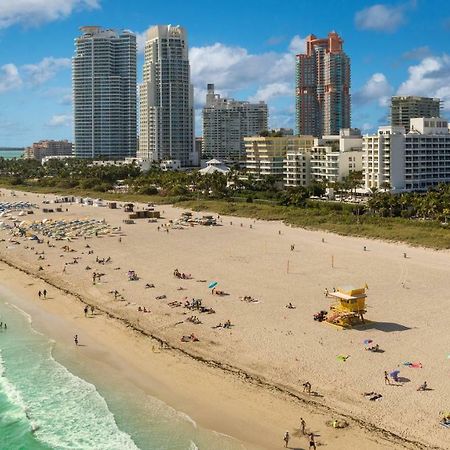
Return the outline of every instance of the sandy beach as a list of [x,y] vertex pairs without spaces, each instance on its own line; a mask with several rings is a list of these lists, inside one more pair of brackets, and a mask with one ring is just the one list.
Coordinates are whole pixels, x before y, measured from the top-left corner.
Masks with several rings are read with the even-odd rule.
[[[439,426],[440,413],[450,409],[450,340],[448,312],[449,253],[287,227],[280,223],[221,216],[218,227],[197,226],[165,231],[163,225],[180,217],[182,210],[168,206],[157,207],[163,217],[155,224],[142,219],[129,226],[122,222],[128,216],[121,210],[75,204],[61,206],[63,212],[45,213],[41,209],[58,205],[42,205],[43,195],[4,191],[0,201],[30,200],[41,208],[19,220],[98,218],[121,230],[103,236],[65,241],[44,237],[42,245],[23,237],[13,244],[9,230],[0,230],[0,257],[10,265],[1,264],[1,285],[47,334],[58,340],[71,341],[76,332],[87,346],[79,349],[90,359],[101,362],[105,371],[113,370],[208,428],[235,437],[250,449],[281,448],[284,431],[292,433],[291,448],[307,448],[307,438],[298,434],[299,419],[304,416],[308,429],[317,434],[317,443],[334,449],[431,448],[448,448],[449,431]],[[358,287],[368,284],[368,325],[362,329],[344,330],[312,320],[315,312],[329,308],[330,300],[323,291],[347,285]],[[184,302],[201,298],[203,305],[216,311],[212,315],[183,308]],[[384,371],[400,370],[400,382],[385,386]],[[335,418],[348,420],[349,428],[335,430],[324,423]],[[371,339],[385,351],[379,354],[365,351],[363,340]],[[84,317],[82,300],[98,309],[91,321]],[[212,281],[229,296],[213,295],[207,285]],[[192,279],[180,279],[173,276],[174,269],[192,275]],[[303,392],[302,383],[311,382],[314,396]],[[383,397],[371,402],[363,393],[377,392]],[[416,388],[426,380],[431,390],[419,393]],[[47,288],[49,299],[39,300],[37,291]],[[198,342],[181,342],[182,336],[196,335]],[[134,270],[139,280],[128,281],[129,270]],[[421,362],[421,368],[407,367],[404,362]],[[92,272],[102,273],[100,281],[92,282]],[[241,301],[242,296],[252,296],[258,303]],[[194,314],[202,324],[185,321]],[[230,320],[231,328],[213,328]],[[151,313],[138,312],[138,307],[149,309]],[[337,358],[338,354],[349,356],[345,361]],[[170,306],[170,302],[181,302],[181,306]],[[285,308],[290,301],[295,308]],[[72,251],[62,250],[67,244]]]

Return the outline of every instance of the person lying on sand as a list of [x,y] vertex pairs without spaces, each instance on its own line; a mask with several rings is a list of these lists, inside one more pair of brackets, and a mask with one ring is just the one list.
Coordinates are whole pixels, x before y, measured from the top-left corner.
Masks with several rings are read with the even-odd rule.
[[260,302],[256,299],[250,296],[244,296],[239,298],[241,299],[239,300],[244,301],[250,303],[256,303]]
[[220,290],[216,290],[215,289],[214,294],[220,296],[224,296],[229,295],[224,291]]
[[291,309],[295,309],[296,307],[291,304],[293,303],[289,302],[286,306],[286,308]]
[[153,288],[156,286],[152,283],[146,283],[145,288]]
[[197,342],[200,340],[192,333],[191,335],[187,336],[186,335],[182,336],[181,341],[184,342]]

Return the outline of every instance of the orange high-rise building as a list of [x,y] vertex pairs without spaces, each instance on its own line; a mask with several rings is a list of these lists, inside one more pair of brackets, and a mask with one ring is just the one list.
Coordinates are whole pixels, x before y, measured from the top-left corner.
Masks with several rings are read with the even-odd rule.
[[343,52],[343,39],[335,32],[330,32],[327,38],[320,39],[313,35],[307,36],[306,47],[306,54],[299,54],[296,58],[296,129],[298,134],[318,136],[327,135],[338,135],[341,128],[351,128],[351,122],[350,85],[351,81],[350,66],[350,58]]

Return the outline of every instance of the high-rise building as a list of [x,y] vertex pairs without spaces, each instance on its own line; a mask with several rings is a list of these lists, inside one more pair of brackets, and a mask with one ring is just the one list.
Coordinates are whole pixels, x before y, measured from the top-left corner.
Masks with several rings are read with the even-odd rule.
[[441,100],[437,98],[433,98],[412,96],[393,96],[391,99],[391,110],[390,114],[391,122],[391,126],[403,126],[408,133],[410,130],[410,119],[415,118],[427,118],[440,117],[441,104]]
[[340,129],[350,128],[351,120],[350,86],[351,82],[350,59],[343,51],[343,39],[335,32],[330,32],[327,38],[320,39],[313,35],[308,36],[306,43],[307,47],[306,54],[299,54],[296,58],[296,132],[300,135],[312,135],[318,137],[325,135],[338,135]]
[[251,103],[246,101],[237,101],[231,98],[223,98],[214,92],[214,84],[208,84],[207,88],[206,103],[203,109],[203,154],[209,157],[237,160],[243,159],[245,155],[245,147],[244,138],[257,135],[262,131],[268,129],[268,111],[266,102]]
[[25,148],[24,154],[24,158],[29,159],[34,159],[40,161],[45,157],[54,156],[72,156],[72,143],[65,140],[58,141],[52,140],[41,140],[41,141],[34,143],[29,147]]
[[95,26],[81,27],[82,35],[75,39],[76,50],[73,59],[73,91],[74,113],[74,156],[82,158],[122,159],[136,155],[137,133],[136,50],[136,36],[128,31],[119,32]]
[[190,68],[188,56],[188,43],[186,30],[180,26],[164,25],[160,25],[149,28],[146,38],[143,73],[143,82],[140,86],[140,130],[139,157],[155,161],[166,160],[179,160],[182,166],[189,166],[198,164],[194,143],[194,126],[193,87],[190,82]]

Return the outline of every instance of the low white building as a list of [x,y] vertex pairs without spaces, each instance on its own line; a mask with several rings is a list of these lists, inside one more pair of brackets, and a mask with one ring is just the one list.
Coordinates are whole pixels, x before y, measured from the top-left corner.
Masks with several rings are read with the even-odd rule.
[[418,191],[427,189],[440,183],[450,183],[450,134],[447,121],[441,118],[415,118],[410,120],[410,133],[405,133],[404,127],[395,127],[387,126],[379,128],[377,134],[364,136],[363,141],[364,156],[363,161],[365,185],[366,189],[387,189],[393,192]]
[[118,166],[133,165],[139,167],[141,171],[145,172],[151,169],[152,160],[133,157],[128,157],[123,160],[98,160],[92,161],[92,166]]
[[44,156],[41,161],[41,164],[44,165],[49,161],[52,160],[62,160],[71,159],[75,158],[75,156],[63,155],[54,155],[50,156]]
[[297,150],[288,151],[284,160],[284,183],[286,187],[306,186],[315,181],[330,183],[340,182],[352,172],[362,170],[362,137],[358,129],[342,129],[339,135],[325,136],[321,138],[315,138],[312,148],[301,148]]
[[217,172],[224,174],[228,173],[231,169],[227,166],[221,161],[217,159],[212,159],[206,162],[206,167],[203,167],[205,168],[199,170],[199,173],[203,175],[210,174]]
[[163,160],[160,164],[160,169],[164,171],[176,171],[181,170],[181,160]]

